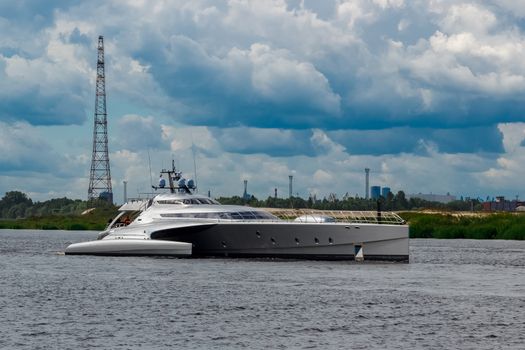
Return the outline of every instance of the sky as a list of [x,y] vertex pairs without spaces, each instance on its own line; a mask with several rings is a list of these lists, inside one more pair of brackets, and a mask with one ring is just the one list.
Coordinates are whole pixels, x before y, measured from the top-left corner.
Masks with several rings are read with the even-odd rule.
[[364,168],[370,168],[370,184],[390,187],[394,192],[447,194],[484,199],[500,195],[525,197],[525,1],[508,0],[327,0],[223,1],[105,0],[0,1],[0,194],[17,189],[37,201],[60,197],[87,199],[91,158],[98,35],[104,35],[110,164],[115,202],[123,201],[123,180],[128,182],[128,196],[135,197],[149,191],[161,168],[169,167],[172,159],[188,178],[196,178],[200,193],[210,192],[213,197],[243,194],[243,180],[248,180],[248,192],[261,199],[272,195],[277,187],[279,196],[288,197],[288,175],[294,175],[293,193],[302,197],[351,194],[365,197]]

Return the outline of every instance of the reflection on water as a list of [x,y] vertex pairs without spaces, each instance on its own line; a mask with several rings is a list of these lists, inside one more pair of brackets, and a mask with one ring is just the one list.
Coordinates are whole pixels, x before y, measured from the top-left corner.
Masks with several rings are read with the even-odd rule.
[[182,259],[169,258],[64,256],[60,253],[70,243],[95,239],[96,232],[28,231],[0,230],[0,309],[0,348],[35,349],[73,348],[150,349],[183,348],[205,349],[216,348],[390,348],[470,348],[474,349],[521,348],[525,342],[525,242],[509,241],[435,240],[411,240],[411,264],[299,261],[277,260]]

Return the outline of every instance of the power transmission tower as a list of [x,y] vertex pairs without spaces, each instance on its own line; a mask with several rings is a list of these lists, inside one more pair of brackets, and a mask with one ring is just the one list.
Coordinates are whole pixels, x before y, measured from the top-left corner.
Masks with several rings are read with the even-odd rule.
[[94,123],[93,140],[93,148],[90,175],[90,180],[88,192],[88,200],[90,201],[98,199],[102,199],[112,203],[113,199],[108,150],[107,123],[106,98],[105,85],[104,51],[103,36],[99,36],[98,41],[98,51],[97,68],[96,89]]

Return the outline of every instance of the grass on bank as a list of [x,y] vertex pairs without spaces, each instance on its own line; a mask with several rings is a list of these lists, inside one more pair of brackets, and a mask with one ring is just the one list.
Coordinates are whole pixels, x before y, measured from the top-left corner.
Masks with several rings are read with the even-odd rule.
[[404,212],[399,215],[408,222],[410,229],[410,238],[435,238],[454,239],[458,238],[473,239],[495,239],[518,240],[525,240],[525,215],[520,213],[496,213],[484,215],[478,215],[464,216],[445,213],[432,213],[432,214],[413,212]]
[[0,229],[27,229],[50,230],[89,230],[100,231],[105,228],[109,220],[116,216],[117,212],[117,209],[102,208],[98,208],[84,215],[58,215],[36,216],[20,219],[0,219]]

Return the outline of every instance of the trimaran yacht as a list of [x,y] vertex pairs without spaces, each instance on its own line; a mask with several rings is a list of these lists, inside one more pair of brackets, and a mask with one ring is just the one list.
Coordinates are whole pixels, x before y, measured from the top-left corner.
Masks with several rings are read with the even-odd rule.
[[284,220],[263,209],[234,205],[222,205],[213,199],[194,193],[195,186],[192,180],[186,181],[173,165],[171,170],[162,170],[159,185],[156,190],[169,190],[150,199],[130,200],[120,207],[118,215],[99,236],[96,241],[71,244],[65,249],[65,254],[110,255],[152,255],[186,257],[257,257],[338,260],[380,260],[409,262],[409,240],[408,225],[396,213],[384,212],[325,212],[303,211],[293,220]]

